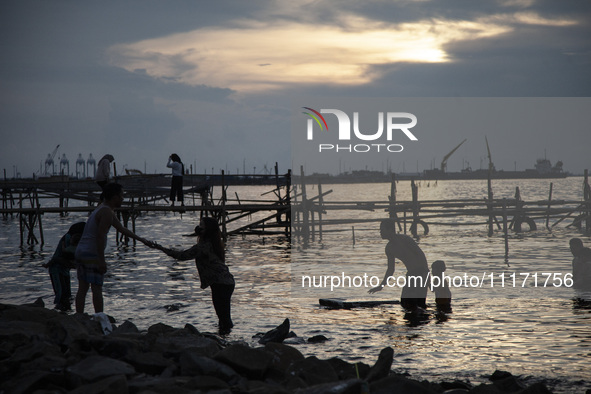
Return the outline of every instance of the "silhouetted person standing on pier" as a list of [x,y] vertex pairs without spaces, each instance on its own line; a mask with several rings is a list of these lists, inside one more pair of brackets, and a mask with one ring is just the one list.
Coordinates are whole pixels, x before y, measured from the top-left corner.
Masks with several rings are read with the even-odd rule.
[[426,308],[427,282],[429,270],[427,260],[423,252],[415,241],[409,236],[401,234],[396,234],[395,227],[395,221],[392,219],[386,219],[381,222],[380,229],[381,238],[388,240],[385,251],[387,258],[387,269],[381,284],[378,286],[369,290],[369,294],[381,291],[387,284],[389,279],[393,274],[395,270],[395,258],[401,260],[407,269],[406,282],[401,294],[401,306],[406,309],[414,311],[419,307]]
[[95,177],[96,182],[101,188],[103,190],[109,181],[110,177],[110,164],[114,161],[114,157],[110,154],[106,154],[99,160]]
[[153,246],[153,243],[137,235],[123,226],[116,217],[114,209],[120,207],[124,199],[122,185],[114,183],[105,185],[102,197],[102,203],[92,212],[87,221],[81,238],[78,244],[75,254],[79,286],[76,298],[76,312],[84,313],[86,295],[90,286],[92,293],[93,305],[96,313],[103,312],[103,295],[102,290],[104,275],[107,271],[107,266],[104,254],[107,242],[107,235],[112,225],[120,233],[139,241],[149,246]]
[[210,217],[203,217],[193,233],[198,236],[198,241],[196,245],[184,251],[179,251],[171,249],[165,248],[157,244],[153,246],[162,251],[172,258],[179,260],[186,260],[195,259],[196,265],[199,274],[202,290],[211,287],[213,305],[219,320],[219,333],[223,335],[229,333],[233,325],[231,317],[231,299],[235,286],[234,278],[225,263],[225,251],[220,229],[216,220]]
[[168,160],[167,167],[172,169],[172,181],[171,185],[170,198],[173,206],[174,206],[175,198],[181,203],[181,206],[184,206],[183,188],[183,184],[184,166],[179,156],[175,153],[170,156]]

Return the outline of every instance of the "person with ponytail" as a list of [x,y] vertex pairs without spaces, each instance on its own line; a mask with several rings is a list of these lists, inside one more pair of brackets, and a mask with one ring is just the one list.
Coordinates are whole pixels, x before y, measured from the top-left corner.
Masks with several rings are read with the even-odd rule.
[[197,243],[192,247],[183,251],[165,248],[157,244],[152,246],[162,251],[169,256],[177,260],[186,260],[195,259],[196,265],[200,280],[202,289],[211,288],[213,305],[219,320],[219,333],[223,335],[228,334],[233,326],[231,315],[231,299],[235,286],[234,278],[225,262],[225,251],[220,229],[216,220],[210,217],[204,217],[195,228],[195,232],[189,236],[198,236]]
[[167,167],[172,169],[172,181],[171,186],[170,197],[172,204],[170,205],[174,206],[175,198],[181,203],[181,206],[184,206],[183,188],[183,184],[184,166],[179,156],[174,152],[168,159]]

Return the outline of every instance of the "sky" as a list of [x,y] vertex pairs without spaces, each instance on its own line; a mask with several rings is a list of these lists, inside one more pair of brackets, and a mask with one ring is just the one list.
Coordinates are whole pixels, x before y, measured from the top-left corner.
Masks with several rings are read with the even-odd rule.
[[[271,0],[197,1],[53,1],[9,0],[0,2],[0,167],[8,177],[44,175],[46,158],[56,150],[56,171],[64,153],[69,161],[69,173],[76,173],[76,157],[114,155],[118,173],[130,168],[149,173],[170,173],[165,164],[170,153],[177,153],[188,168],[197,173],[266,173],[277,163],[281,172],[298,165],[292,157],[290,134],[293,111],[307,104],[302,97],[347,99],[513,97],[591,97],[591,1],[502,0],[490,1],[453,0],[275,1]],[[562,129],[500,130],[488,138],[497,169],[531,169],[537,158],[563,161],[565,169],[576,174],[591,166],[591,133],[588,128],[566,126]],[[388,165],[395,171],[432,168],[462,140],[468,139],[448,161],[448,171],[459,171],[467,162],[478,169],[486,152],[483,131],[476,129],[460,132],[445,131],[411,155],[392,155]]]

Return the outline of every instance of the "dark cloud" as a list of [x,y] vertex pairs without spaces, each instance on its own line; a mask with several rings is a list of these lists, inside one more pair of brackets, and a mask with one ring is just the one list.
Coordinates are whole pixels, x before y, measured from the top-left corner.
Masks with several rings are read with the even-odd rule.
[[[199,2],[184,0],[168,3],[160,1],[52,2],[26,0],[0,2],[0,139],[0,169],[17,165],[25,175],[37,170],[40,162],[58,143],[72,161],[79,152],[85,157],[92,151],[98,157],[107,152],[115,154],[118,163],[141,168],[147,160],[148,167],[166,171],[161,163],[173,149],[200,168],[242,167],[244,162],[248,168],[278,161],[284,169],[291,165],[289,152],[290,98],[296,95],[350,97],[450,97],[591,96],[591,2],[531,1],[504,0],[481,2],[461,0],[440,1],[354,1],[290,3],[263,0],[247,1]],[[441,21],[477,21],[497,15],[509,29],[506,33],[487,38],[472,38],[448,43],[444,48],[450,60],[446,63],[397,63],[368,67],[367,72],[378,77],[364,86],[294,85],[279,91],[244,95],[225,86],[188,86],[174,76],[157,79],[140,69],[129,71],[109,65],[109,49],[114,46],[209,27],[235,26],[241,21],[293,21],[355,29],[363,26],[344,26],[342,21],[351,16],[364,17],[367,23],[395,25],[423,21],[435,25]],[[548,145],[562,145],[562,152],[570,147],[572,156],[564,159],[566,166],[580,171],[588,157],[581,145],[558,141],[547,135]],[[166,57],[167,64],[178,73],[198,67],[180,55],[175,58]],[[554,26],[543,21],[523,23],[514,13],[544,18],[552,21],[569,20],[577,23]],[[539,143],[524,156],[524,166],[532,162],[544,147]],[[453,147],[460,136],[451,134],[446,146]],[[438,157],[441,145],[434,151],[424,152],[425,157]],[[470,140],[462,149],[480,149],[481,141],[475,147]],[[517,152],[505,147],[508,157]],[[588,144],[588,137],[580,135],[580,141]],[[268,65],[264,59],[258,65]]]

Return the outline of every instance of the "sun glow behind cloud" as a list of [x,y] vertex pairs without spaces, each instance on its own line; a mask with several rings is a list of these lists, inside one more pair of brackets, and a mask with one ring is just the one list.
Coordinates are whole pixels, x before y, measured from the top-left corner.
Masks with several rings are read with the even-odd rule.
[[264,22],[243,21],[237,22],[231,27],[205,28],[169,36],[113,46],[108,51],[112,64],[133,71],[140,70],[155,78],[164,78],[191,85],[204,85],[228,88],[241,92],[252,92],[282,88],[295,84],[314,84],[359,85],[368,83],[379,76],[373,66],[377,66],[402,62],[439,63],[452,61],[445,49],[445,45],[455,41],[496,36],[510,31],[512,23],[551,23],[529,14],[523,15],[499,15],[474,21],[431,20],[411,23],[393,24],[377,22],[356,16],[344,16],[340,24],[323,26],[284,21]]

